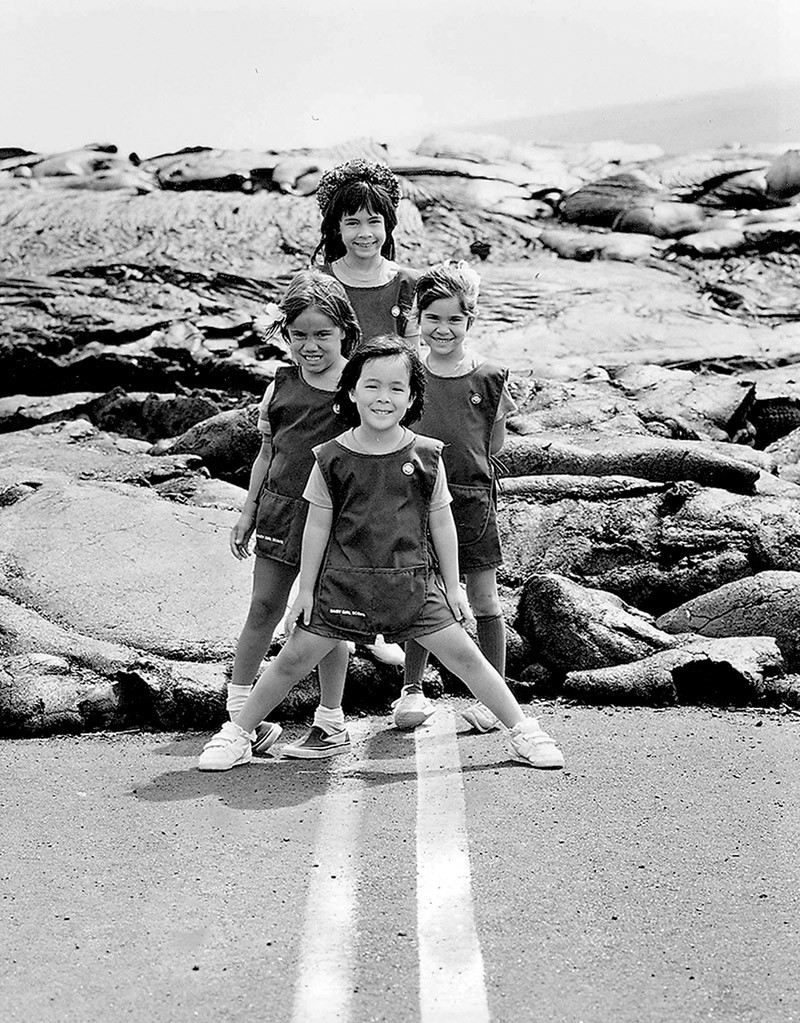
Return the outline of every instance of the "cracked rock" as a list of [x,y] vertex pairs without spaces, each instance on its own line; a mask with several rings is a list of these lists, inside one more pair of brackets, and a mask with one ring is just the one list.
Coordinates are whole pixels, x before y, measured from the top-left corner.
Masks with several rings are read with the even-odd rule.
[[800,668],[800,572],[788,571],[763,571],[755,575],[732,582],[699,596],[664,614],[656,620],[658,627],[669,633],[692,632],[709,637],[731,637],[756,634],[774,637],[790,669]]
[[550,668],[565,671],[595,668],[626,663],[676,645],[677,639],[656,627],[652,617],[628,604],[613,593],[585,588],[555,573],[535,573],[529,577],[522,591],[516,626],[538,658]]
[[707,704],[718,706],[746,705],[759,702],[779,702],[785,698],[785,686],[780,676],[784,663],[775,640],[770,637],[750,636],[730,639],[685,638],[681,645],[627,664],[582,671],[574,671],[567,674],[562,691],[564,695],[589,702],[607,702],[638,705]]

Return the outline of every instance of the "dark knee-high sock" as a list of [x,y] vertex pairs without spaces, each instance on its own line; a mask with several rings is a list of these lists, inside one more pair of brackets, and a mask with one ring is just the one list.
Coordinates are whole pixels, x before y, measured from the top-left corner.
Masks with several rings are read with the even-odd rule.
[[404,688],[408,691],[423,692],[422,678],[428,659],[428,651],[414,640],[408,640],[405,645]]
[[483,654],[492,666],[497,670],[501,677],[505,678],[506,658],[506,626],[502,613],[490,616],[476,617],[477,637],[479,646]]

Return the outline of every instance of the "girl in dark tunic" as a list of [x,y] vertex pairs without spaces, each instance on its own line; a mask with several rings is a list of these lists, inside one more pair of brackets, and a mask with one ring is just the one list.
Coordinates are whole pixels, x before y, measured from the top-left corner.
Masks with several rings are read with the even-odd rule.
[[416,348],[417,330],[411,314],[416,274],[396,264],[393,233],[397,225],[397,209],[401,198],[398,180],[387,166],[357,158],[328,171],[321,177],[316,198],[322,214],[321,239],[313,258],[321,253],[324,260],[323,269],[342,283],[358,317],[364,340],[388,334],[406,337]]
[[[303,537],[299,592],[288,619],[296,625],[278,656],[269,664],[235,721],[227,722],[200,756],[200,770],[225,770],[251,761],[251,730],[282,701],[290,690],[343,639],[367,640],[381,632],[394,642],[414,639],[467,684],[472,693],[505,725],[513,758],[538,768],[563,768],[563,754],[535,717],[526,717],[502,678],[483,656],[461,624],[470,610],[460,584],[456,536],[439,441],[411,433],[406,427],[420,416],[424,399],[424,373],[418,358],[400,338],[382,338],[359,346],[342,375],[336,399],[348,431],[314,449],[316,461],[305,490],[309,511]],[[432,552],[436,558],[439,576],[433,570]]]
[[[493,458],[504,445],[506,416],[517,408],[507,388],[508,369],[487,361],[467,348],[467,336],[476,316],[480,278],[464,261],[441,264],[424,272],[417,281],[416,304],[422,342],[427,346],[423,363],[426,376],[426,407],[414,430],[444,442],[443,458],[453,499],[452,509],[458,537],[460,569],[466,584],[467,598],[474,613],[480,650],[501,676],[505,676],[506,630],[496,582],[496,570],[502,563],[495,504],[496,485]],[[400,699],[394,705],[394,723],[401,728],[417,727],[434,711],[424,695],[421,682],[428,654],[419,644],[409,643],[405,652],[405,682]],[[462,713],[470,725],[481,732],[498,727],[497,718],[479,703]]]
[[[342,425],[334,410],[336,386],[350,350],[360,338],[360,329],[343,288],[331,277],[313,270],[299,272],[292,280],[282,300],[273,328],[281,330],[294,362],[278,370],[262,401],[259,422],[263,443],[251,471],[249,488],[242,512],[230,535],[230,550],[239,561],[249,556],[251,540],[255,536],[255,560],[252,595],[248,616],[237,644],[231,682],[228,686],[227,709],[232,718],[244,705],[274,632],[284,614],[293,583],[299,571],[301,541],[308,505],[301,497],[314,461],[312,447],[339,434]],[[341,698],[348,662],[348,651],[342,643],[320,664],[321,712],[339,739],[340,753],[350,747],[341,709]],[[278,724],[264,721],[257,724],[254,748],[258,753],[267,750],[282,733]]]

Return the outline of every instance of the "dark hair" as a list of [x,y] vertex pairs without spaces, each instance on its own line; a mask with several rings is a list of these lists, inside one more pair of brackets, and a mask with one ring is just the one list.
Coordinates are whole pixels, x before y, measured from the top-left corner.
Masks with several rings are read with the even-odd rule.
[[289,341],[288,326],[306,310],[313,307],[331,319],[344,333],[341,348],[342,355],[347,357],[361,339],[361,329],[355,313],[344,288],[335,278],[319,270],[300,270],[294,275],[281,300],[281,307],[285,316],[283,331],[284,337]]
[[451,261],[431,267],[418,278],[415,290],[415,298],[418,315],[436,301],[453,297],[458,299],[462,312],[472,320],[476,317],[478,309],[478,296],[480,281],[478,274],[464,261],[455,262]]
[[380,254],[393,261],[395,254],[395,246],[393,232],[397,225],[397,215],[395,205],[387,190],[380,185],[361,180],[353,180],[341,186],[333,195],[323,216],[321,227],[321,239],[312,256],[313,262],[321,251],[325,262],[330,263],[346,254],[346,250],[340,234],[340,224],[342,217],[353,215],[364,208],[374,215],[383,216],[386,238]]
[[357,426],[360,422],[357,410],[350,396],[362,374],[365,364],[371,360],[387,358],[401,358],[405,363],[409,372],[409,385],[412,401],[400,424],[407,427],[421,418],[424,405],[425,385],[425,373],[419,357],[410,345],[396,335],[386,335],[371,339],[360,344],[352,354],[340,377],[335,398],[335,408],[347,426]]

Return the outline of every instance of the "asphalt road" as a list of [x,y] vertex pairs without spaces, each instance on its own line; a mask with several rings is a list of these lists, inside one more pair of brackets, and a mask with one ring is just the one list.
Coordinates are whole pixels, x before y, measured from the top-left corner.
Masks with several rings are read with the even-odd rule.
[[537,711],[568,757],[564,772],[540,772],[508,761],[502,736],[456,733],[458,700],[443,703],[430,728],[417,737],[393,731],[387,718],[361,719],[353,726],[360,740],[351,754],[326,762],[260,760],[224,774],[199,773],[194,766],[204,736],[139,733],[0,742],[2,835],[2,963],[0,1009],[2,1023],[182,1023],[186,1021],[400,1023],[691,1023],[702,1020],[766,1023],[800,1020],[797,966],[800,959],[800,717],[789,714],[688,709],[599,709],[546,703]]

